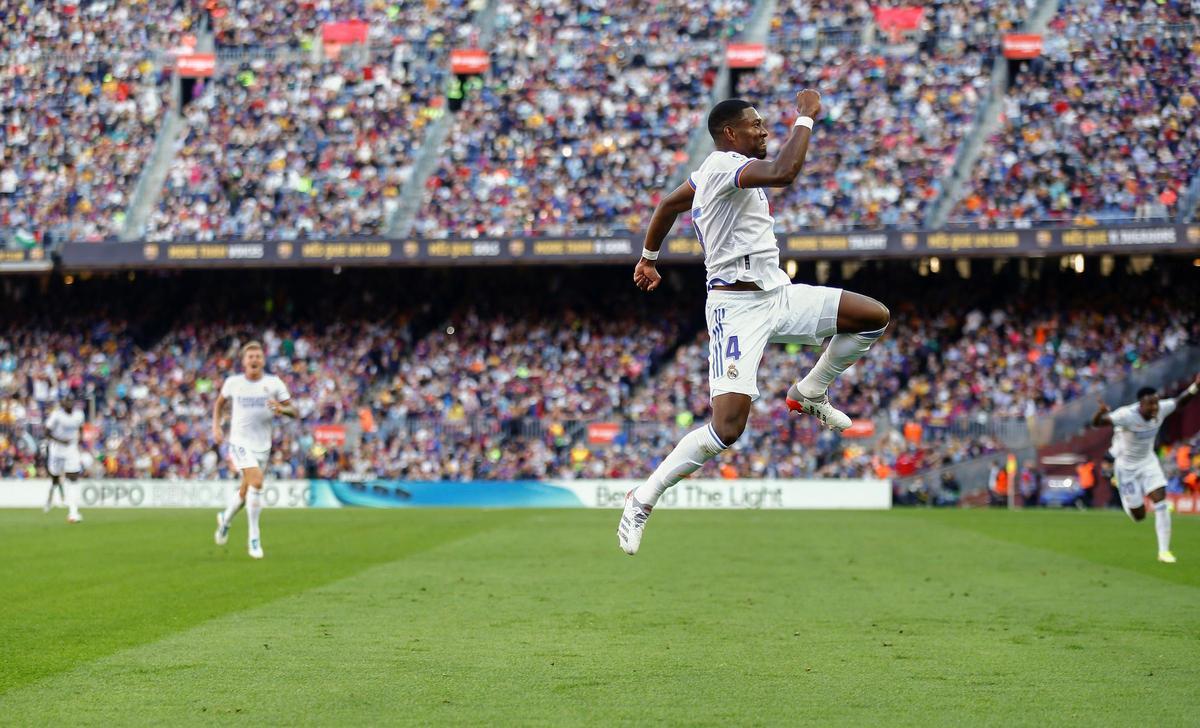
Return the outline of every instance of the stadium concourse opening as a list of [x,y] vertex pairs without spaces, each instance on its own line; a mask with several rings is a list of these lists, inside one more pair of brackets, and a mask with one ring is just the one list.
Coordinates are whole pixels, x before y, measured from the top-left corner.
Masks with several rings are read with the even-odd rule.
[[[77,391],[87,403],[90,449],[97,477],[228,478],[228,464],[214,454],[209,435],[215,384],[230,372],[241,342],[263,340],[269,369],[286,377],[300,416],[283,424],[269,477],[331,477],[469,480],[528,478],[642,478],[684,430],[708,417],[708,335],[703,326],[703,269],[675,263],[663,258],[664,285],[651,295],[636,290],[627,266],[78,273],[3,278],[2,356],[16,364],[4,369],[0,477],[37,474],[38,413],[63,391]],[[1200,337],[1197,296],[1200,268],[1182,257],[1058,256],[1051,258],[820,262],[787,263],[795,279],[848,287],[886,302],[894,319],[888,334],[830,392],[850,416],[873,427],[871,439],[833,436],[806,418],[787,417],[783,393],[816,360],[816,348],[772,347],[760,371],[761,392],[743,442],[699,473],[706,477],[894,477],[1002,449],[997,433],[970,424],[1047,413]],[[326,425],[343,434],[330,440],[313,438]]]

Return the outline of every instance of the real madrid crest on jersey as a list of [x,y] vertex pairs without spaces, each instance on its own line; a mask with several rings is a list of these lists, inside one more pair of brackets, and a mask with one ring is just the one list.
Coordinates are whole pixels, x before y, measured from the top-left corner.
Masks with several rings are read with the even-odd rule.
[[730,379],[736,379],[738,376],[738,370],[734,364],[730,364],[727,369],[726,376]]

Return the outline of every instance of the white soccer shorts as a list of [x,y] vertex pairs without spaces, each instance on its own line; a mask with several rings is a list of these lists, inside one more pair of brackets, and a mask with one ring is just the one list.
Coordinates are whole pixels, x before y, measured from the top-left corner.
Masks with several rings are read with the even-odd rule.
[[1153,491],[1166,486],[1166,479],[1160,464],[1155,460],[1149,460],[1143,463],[1138,463],[1131,466],[1118,465],[1115,470],[1118,488],[1124,506],[1129,509],[1145,506],[1145,497]]
[[725,393],[741,393],[758,400],[757,372],[767,343],[794,343],[818,347],[824,339],[835,334],[842,289],[801,284],[793,284],[766,291],[709,291],[706,304],[706,316],[710,339],[710,392],[713,397]]
[[269,460],[269,450],[255,451],[237,443],[230,443],[228,447],[228,458],[235,469],[239,471],[251,468],[259,468],[265,470]]
[[57,477],[67,474],[77,474],[81,472],[81,457],[79,447],[75,445],[67,445],[51,442],[48,449],[47,469],[50,474]]

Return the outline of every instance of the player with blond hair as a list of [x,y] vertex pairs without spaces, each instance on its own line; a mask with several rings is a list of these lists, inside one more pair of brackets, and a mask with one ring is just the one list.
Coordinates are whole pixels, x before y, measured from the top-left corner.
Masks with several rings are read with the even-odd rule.
[[239,489],[226,510],[217,514],[217,529],[213,539],[220,546],[227,542],[229,528],[235,515],[245,506],[249,523],[248,552],[252,558],[260,559],[264,556],[260,531],[260,516],[263,506],[262,491],[265,469],[269,461],[272,438],[272,420],[274,416],[296,417],[287,387],[279,377],[265,373],[265,353],[260,342],[252,341],[241,347],[242,374],[233,375],[224,381],[213,410],[213,439],[219,446],[225,439],[222,418],[226,403],[231,403],[231,418],[228,442],[228,458],[241,475]]

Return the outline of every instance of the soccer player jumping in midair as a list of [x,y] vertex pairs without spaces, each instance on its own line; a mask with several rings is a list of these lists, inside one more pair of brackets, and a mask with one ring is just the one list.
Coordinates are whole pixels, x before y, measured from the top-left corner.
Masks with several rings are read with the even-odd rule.
[[1115,477],[1123,508],[1136,523],[1142,521],[1146,516],[1145,497],[1149,497],[1153,505],[1158,546],[1158,562],[1176,563],[1176,559],[1170,550],[1171,518],[1166,495],[1166,477],[1154,452],[1154,444],[1162,424],[1169,415],[1200,392],[1200,374],[1188,388],[1174,398],[1161,400],[1155,389],[1148,387],[1138,390],[1136,403],[1123,406],[1111,411],[1102,399],[1092,422],[1094,427],[1109,426],[1116,428],[1112,450],[1115,454]]
[[802,170],[815,118],[820,112],[820,93],[806,89],[796,96],[797,118],[776,159],[766,160],[768,129],[751,103],[735,98],[718,103],[709,114],[708,127],[716,149],[684,183],[660,201],[649,223],[642,256],[634,271],[634,283],[644,291],[655,291],[662,281],[655,267],[661,245],[679,214],[689,209],[705,259],[708,294],[705,311],[710,338],[709,375],[713,415],[710,423],[685,435],[644,484],[628,492],[618,530],[619,546],[631,556],[638,551],[647,519],[663,492],[732,445],[742,434],[759,391],[755,379],[767,343],[796,343],[819,346],[826,337],[832,338],[813,370],[789,388],[785,404],[792,411],[815,416],[827,427],[838,432],[850,427],[851,419],[831,405],[826,393],[831,382],[860,358],[882,336],[890,320],[888,308],[873,299],[836,288],[794,284],[780,267],[780,255],[765,189],[790,186]]

